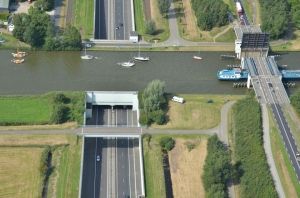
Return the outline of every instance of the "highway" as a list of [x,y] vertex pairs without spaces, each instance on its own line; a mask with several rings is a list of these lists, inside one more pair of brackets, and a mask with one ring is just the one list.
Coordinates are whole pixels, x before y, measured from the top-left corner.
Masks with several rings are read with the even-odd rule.
[[108,9],[108,5],[107,0],[96,0],[95,3],[95,8],[94,31],[94,38],[97,39],[107,39],[107,32],[108,16],[108,12],[107,14]]
[[[139,138],[117,137],[119,138],[111,137],[85,137],[84,148],[84,158],[82,173],[81,196],[82,198],[117,197],[136,197],[142,194],[142,185],[141,174],[139,144]],[[101,160],[97,162],[96,157],[98,154]]]

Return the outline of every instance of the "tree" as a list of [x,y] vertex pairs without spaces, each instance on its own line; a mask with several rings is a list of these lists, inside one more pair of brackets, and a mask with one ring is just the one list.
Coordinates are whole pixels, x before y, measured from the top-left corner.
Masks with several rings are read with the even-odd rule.
[[55,124],[59,124],[63,123],[68,120],[68,115],[70,110],[67,106],[59,104],[55,105],[53,105],[53,109],[51,117],[51,122]]
[[81,36],[79,32],[74,26],[68,25],[64,31],[62,40],[63,46],[62,48],[65,50],[80,50],[82,46],[81,41]]
[[170,7],[170,5],[171,5],[169,0],[159,0],[158,4],[159,2],[159,9],[161,14],[164,15],[167,13],[168,13],[168,11]]
[[162,149],[162,150],[166,151],[170,151],[174,148],[175,144],[175,140],[173,138],[169,137],[162,137],[160,141],[160,145]]
[[145,27],[145,33],[148,34],[152,35],[155,34],[156,30],[156,26],[154,21],[152,20],[148,21],[147,20]]
[[37,0],[34,5],[36,8],[46,11],[50,11],[54,9],[54,0]]
[[30,23],[30,18],[27,14],[23,13],[19,14],[15,14],[13,18],[14,24],[13,36],[18,39],[22,41],[24,41],[23,37],[24,31],[25,33],[26,28]]

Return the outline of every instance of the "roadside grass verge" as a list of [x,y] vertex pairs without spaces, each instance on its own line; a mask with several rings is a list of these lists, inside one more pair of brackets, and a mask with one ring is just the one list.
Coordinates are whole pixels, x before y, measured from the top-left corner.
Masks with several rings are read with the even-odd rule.
[[61,93],[65,95],[69,101],[66,105],[69,109],[66,121],[76,121],[81,124],[83,117],[82,113],[84,106],[84,92],[50,92],[42,95],[22,96],[0,96],[0,125],[4,126],[21,125],[40,125],[51,124],[53,123],[51,119],[53,112],[54,103],[53,100],[54,96],[58,93]]
[[293,35],[294,33],[293,39],[283,42],[279,42],[279,43],[275,41],[270,43],[272,51],[300,51],[300,30],[294,30]]
[[233,28],[231,28],[229,29],[221,35],[214,40],[217,42],[234,42],[236,37],[234,32]]
[[2,33],[0,36],[6,41],[2,44],[0,44],[0,49],[17,49],[15,48],[24,49],[29,49],[30,47],[31,46],[27,44],[22,42],[15,38],[11,35],[10,34]]
[[0,197],[8,197],[21,198],[25,197],[28,198],[40,197],[42,190],[42,177],[39,170],[40,162],[40,158],[44,148],[16,147],[17,148],[9,147],[3,147],[1,144],[0,149]]
[[158,198],[156,197],[165,198],[166,196],[165,182],[163,168],[162,156],[162,152],[159,143],[159,137],[153,135],[149,144],[148,143],[143,137],[143,152],[144,162],[145,182],[146,196],[149,198]]
[[84,0],[86,1],[80,0],[74,0],[74,11],[73,9],[74,14],[73,25],[77,27],[81,33],[82,39],[88,39],[92,38],[94,33],[93,34],[94,26],[93,28],[94,22],[94,0]]
[[286,197],[300,197],[300,185],[297,178],[295,174],[295,172],[291,163],[283,142],[281,135],[278,129],[274,119],[272,115],[269,110],[270,133],[271,145],[271,146],[276,168],[278,172]]
[[186,100],[184,104],[177,103],[172,101],[169,101],[168,113],[167,114],[168,120],[167,124],[163,125],[152,125],[153,128],[168,129],[209,129],[217,126],[220,122],[220,111],[222,107],[227,101],[232,100],[237,100],[245,96],[233,95],[201,95],[183,94],[185,95],[178,95]]
[[43,151],[46,147],[50,146],[52,154],[51,167],[52,171],[50,175],[47,191],[47,197],[78,197],[79,177],[80,173],[81,147],[81,138],[71,135],[0,135],[0,197],[41,197],[43,182],[43,175],[41,175],[41,164],[40,164]]
[[143,0],[136,0],[132,1],[134,2],[135,25],[136,31],[141,35],[143,35],[145,31],[145,20],[144,7]]
[[151,8],[151,17],[154,22],[155,22],[156,28],[156,32],[154,35],[144,34],[142,35],[145,40],[149,42],[154,42],[154,40],[157,40],[159,42],[161,42],[166,40],[169,38],[170,34],[168,19],[168,18],[161,15],[159,11],[158,4],[158,0],[150,0]]

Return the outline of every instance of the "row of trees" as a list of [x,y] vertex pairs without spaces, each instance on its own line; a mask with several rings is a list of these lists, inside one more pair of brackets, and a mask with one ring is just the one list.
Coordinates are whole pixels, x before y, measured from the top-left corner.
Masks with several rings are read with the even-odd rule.
[[23,13],[14,15],[13,19],[15,27],[13,33],[14,37],[20,40],[29,44],[34,48],[43,48],[46,50],[81,50],[81,36],[79,32],[75,27],[71,26],[67,26],[65,30],[60,33],[56,34],[54,25],[51,20],[49,15],[44,11],[37,8],[31,7],[28,12],[28,14]]
[[211,198],[221,198],[228,197],[226,186],[227,181],[231,178],[231,169],[230,156],[228,151],[222,142],[218,138],[216,134],[208,139],[207,150],[207,156],[205,160],[203,175],[202,177],[204,186],[206,193],[206,197]]
[[290,5],[291,9],[291,13],[292,21],[293,22],[295,27],[298,29],[300,29],[300,0],[289,0]]
[[228,5],[223,2],[224,1],[216,0],[191,0],[192,6],[193,9],[197,19],[197,25],[203,30],[210,30],[214,27],[217,27],[222,26],[228,24],[228,14],[229,10]]
[[165,97],[165,82],[163,82],[159,80],[152,80],[143,91],[139,92],[140,110],[140,116],[139,120],[142,125],[149,125],[154,122],[158,124],[162,124],[166,121],[164,108],[165,109],[167,102],[166,98]]
[[270,34],[271,39],[277,39],[283,36],[287,30],[288,29],[289,17],[288,13],[289,11],[289,6],[287,1],[285,0],[260,0],[261,8],[261,16],[263,20],[262,25],[262,29]]
[[235,139],[235,148],[236,160],[240,162],[241,166],[240,167],[243,173],[243,174],[240,178],[241,197],[249,198],[258,197],[278,197],[269,168],[265,154],[263,146],[263,132],[262,125],[261,110],[259,105],[257,101],[252,97],[248,97],[244,99],[239,101],[234,105],[233,110],[233,131]]

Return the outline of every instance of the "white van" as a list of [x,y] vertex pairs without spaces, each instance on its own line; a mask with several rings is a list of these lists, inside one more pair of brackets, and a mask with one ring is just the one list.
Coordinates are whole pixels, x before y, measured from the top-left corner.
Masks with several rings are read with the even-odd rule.
[[172,101],[177,102],[183,104],[184,103],[184,99],[180,97],[176,96],[173,96]]

